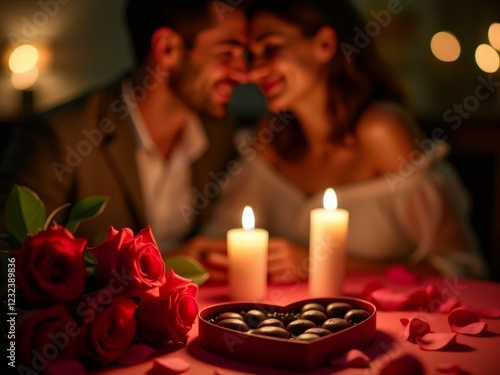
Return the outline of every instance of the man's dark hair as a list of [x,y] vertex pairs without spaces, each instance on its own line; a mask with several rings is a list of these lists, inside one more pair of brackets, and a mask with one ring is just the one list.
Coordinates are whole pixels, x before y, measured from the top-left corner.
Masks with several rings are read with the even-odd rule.
[[126,9],[126,19],[134,51],[134,55],[137,63],[141,63],[147,55],[150,49],[151,38],[155,30],[161,27],[168,27],[174,30],[182,37],[186,47],[191,48],[194,44],[196,36],[200,31],[212,25],[214,21],[213,4],[215,0],[129,0]]

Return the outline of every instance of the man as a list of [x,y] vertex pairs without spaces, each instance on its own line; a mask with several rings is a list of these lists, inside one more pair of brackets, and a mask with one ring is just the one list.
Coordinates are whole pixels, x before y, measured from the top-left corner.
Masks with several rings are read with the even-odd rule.
[[221,121],[226,115],[232,89],[247,78],[243,49],[246,42],[246,21],[242,9],[211,0],[156,1],[150,0],[129,0],[127,7],[127,19],[136,59],[136,68],[117,83],[27,120],[16,128],[0,168],[0,197],[2,210],[13,183],[28,186],[39,195],[49,212],[66,203],[74,203],[91,195],[104,195],[110,198],[106,209],[96,218],[82,223],[76,235],[88,238],[91,245],[102,241],[110,224],[116,228],[128,227],[137,231],[150,224],[162,253],[172,252],[184,243],[182,252],[192,255],[198,254],[193,248],[205,248],[207,244],[198,240],[186,243],[210,214],[211,201],[218,195],[213,187],[221,184],[233,154],[231,126],[228,121]]

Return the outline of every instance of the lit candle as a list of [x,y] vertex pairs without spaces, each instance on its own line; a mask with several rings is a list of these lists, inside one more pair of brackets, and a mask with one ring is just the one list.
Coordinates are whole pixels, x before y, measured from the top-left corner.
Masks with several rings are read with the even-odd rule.
[[267,266],[268,244],[268,232],[263,229],[255,228],[255,219],[251,207],[247,206],[243,209],[242,222],[243,228],[232,229],[227,232],[229,283],[229,292],[231,300],[249,300],[256,301],[261,300],[265,297],[267,289]]
[[309,282],[309,293],[311,297],[328,297],[342,294],[345,273],[346,253],[346,242],[348,230],[348,226],[349,214],[347,210],[337,208],[337,198],[333,189],[330,188],[325,191],[323,203],[324,208],[312,209],[310,216],[310,243]]

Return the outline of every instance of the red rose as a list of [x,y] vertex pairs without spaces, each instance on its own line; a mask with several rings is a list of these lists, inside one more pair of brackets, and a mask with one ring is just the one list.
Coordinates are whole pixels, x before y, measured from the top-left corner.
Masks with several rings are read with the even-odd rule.
[[23,313],[17,322],[17,330],[16,335],[18,338],[17,345],[20,360],[36,372],[39,372],[46,368],[49,363],[67,359],[73,359],[79,356],[79,351],[76,338],[81,334],[81,330],[70,313],[67,307],[61,304],[57,304],[48,308],[31,310]]
[[179,276],[170,269],[166,274],[167,279],[165,283],[160,289],[160,296],[154,300],[141,303],[138,308],[136,313],[137,325],[137,333],[139,337],[154,342],[164,344],[168,342],[179,343],[186,343],[190,331],[198,313],[198,305],[196,301],[196,295],[199,288],[188,279]]
[[29,304],[41,304],[63,302],[70,302],[77,299],[83,290],[86,276],[86,271],[83,254],[87,240],[74,237],[67,229],[61,226],[53,226],[27,238],[21,249],[14,253],[16,260],[16,281],[20,291],[24,296]]
[[83,319],[82,326],[83,331],[81,344],[84,349],[84,356],[102,365],[108,365],[120,357],[125,353],[134,337],[136,332],[136,321],[134,315],[137,305],[131,298],[113,294],[106,288],[99,291],[82,297],[76,311]]
[[123,290],[125,295],[145,299],[158,296],[158,288],[165,283],[165,266],[155,240],[149,227],[142,230],[134,237],[132,231],[128,228],[118,231],[110,227],[106,240],[99,245],[88,250],[95,256],[98,261],[95,271],[96,278],[104,283],[113,284],[113,288],[118,288],[117,283]]

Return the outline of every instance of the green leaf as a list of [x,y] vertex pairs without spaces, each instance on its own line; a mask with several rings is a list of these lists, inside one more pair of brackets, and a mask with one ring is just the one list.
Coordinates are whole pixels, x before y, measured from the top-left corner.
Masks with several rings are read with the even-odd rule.
[[72,207],[69,214],[68,221],[66,227],[70,232],[75,233],[78,226],[80,222],[91,219],[98,216],[104,210],[109,199],[108,197],[100,196],[91,196],[83,199]]
[[95,258],[95,256],[87,250],[85,250],[84,253],[84,259],[87,272],[89,275],[94,269],[98,262],[97,258]]
[[197,285],[201,285],[210,277],[209,273],[199,262],[192,258],[187,256],[179,255],[168,258],[164,260],[166,270],[172,269],[176,274],[185,278],[193,280],[191,281]]
[[62,205],[54,210],[47,218],[44,225],[44,229],[47,229],[50,225],[51,222],[57,213],[58,213],[71,204],[67,203],[63,205]]
[[43,228],[46,216],[45,208],[42,202],[35,192],[28,188],[23,186],[16,185],[12,189],[7,200],[5,210],[5,219],[7,228],[20,243],[23,243],[28,235],[34,234]]
[[84,252],[84,258],[86,265],[93,265],[93,266],[97,265],[98,261],[97,259],[90,251],[86,250]]

